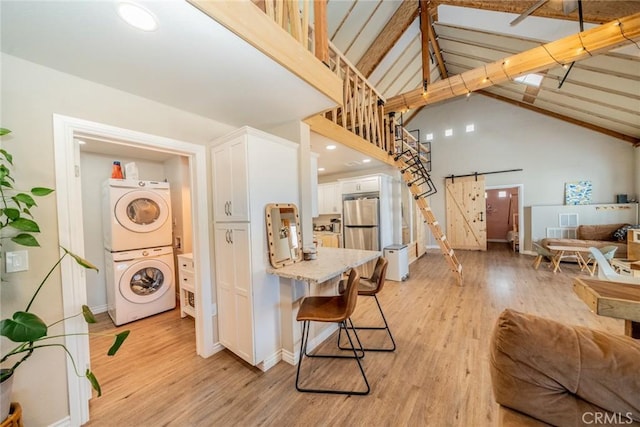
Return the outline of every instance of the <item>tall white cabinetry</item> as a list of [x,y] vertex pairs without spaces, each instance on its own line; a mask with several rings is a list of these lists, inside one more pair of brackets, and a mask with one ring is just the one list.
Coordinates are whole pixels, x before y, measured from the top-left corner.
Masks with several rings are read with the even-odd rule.
[[269,265],[265,223],[265,206],[270,203],[294,203],[299,206],[298,167],[298,145],[283,139],[249,127],[244,127],[213,142],[212,147],[214,217],[215,267],[219,338],[221,344],[244,360],[265,370],[277,362],[280,356],[279,303],[279,282],[276,276],[265,273]]

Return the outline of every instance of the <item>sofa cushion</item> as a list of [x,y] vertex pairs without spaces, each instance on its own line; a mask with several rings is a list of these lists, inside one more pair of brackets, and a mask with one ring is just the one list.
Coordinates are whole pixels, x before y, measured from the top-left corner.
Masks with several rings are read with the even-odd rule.
[[496,401],[500,404],[552,425],[565,426],[589,425],[596,417],[619,420],[621,425],[640,426],[640,342],[629,337],[615,335],[575,326],[569,326],[547,319],[507,309],[500,315],[494,330],[491,346],[490,363],[493,388]]
[[609,224],[587,225],[582,225],[578,226],[577,231],[577,238],[581,240],[588,240],[611,241],[618,240],[613,237],[614,233],[623,226],[629,224],[622,223],[617,224]]

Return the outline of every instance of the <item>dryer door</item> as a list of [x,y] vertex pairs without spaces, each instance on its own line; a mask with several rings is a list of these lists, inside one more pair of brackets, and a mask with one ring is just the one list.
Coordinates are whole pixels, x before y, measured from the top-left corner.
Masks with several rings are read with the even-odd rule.
[[135,262],[122,274],[119,285],[120,291],[124,298],[133,303],[146,304],[154,301],[160,298],[173,287],[173,272],[169,265],[157,259],[144,259]]
[[159,194],[152,191],[144,190],[135,190],[125,194],[116,202],[114,212],[117,222],[130,231],[141,233],[146,233],[155,231],[161,227],[169,218],[170,209],[164,198]]

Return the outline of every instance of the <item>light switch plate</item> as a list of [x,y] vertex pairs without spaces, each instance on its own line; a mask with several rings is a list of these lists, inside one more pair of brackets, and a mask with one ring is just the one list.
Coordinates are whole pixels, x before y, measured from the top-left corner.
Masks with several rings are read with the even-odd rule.
[[6,272],[9,273],[22,271],[26,271],[29,267],[28,262],[28,251],[26,250],[7,252],[5,257],[6,261]]

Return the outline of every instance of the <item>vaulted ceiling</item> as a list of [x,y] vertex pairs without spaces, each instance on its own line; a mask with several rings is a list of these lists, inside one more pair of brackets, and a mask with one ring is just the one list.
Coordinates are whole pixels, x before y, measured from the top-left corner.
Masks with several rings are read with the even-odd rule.
[[[353,0],[329,0],[327,7],[329,37],[333,44],[347,56],[388,100],[424,86],[425,79],[430,84],[494,62],[510,56],[580,32],[578,2],[573,0],[507,1],[436,0],[428,1]],[[637,40],[628,40],[627,46],[591,56],[572,64],[558,61],[549,69],[538,73],[542,81],[538,87],[518,82],[512,78],[476,92],[472,96],[490,96],[518,106],[556,117],[636,144],[640,143],[640,46]],[[605,1],[581,0],[584,30],[640,12],[640,1]],[[403,120],[408,122],[418,109],[404,111]],[[563,7],[572,6],[570,14],[565,14]],[[619,28],[622,37],[627,38],[622,24]],[[509,24],[521,15],[520,23]]]

